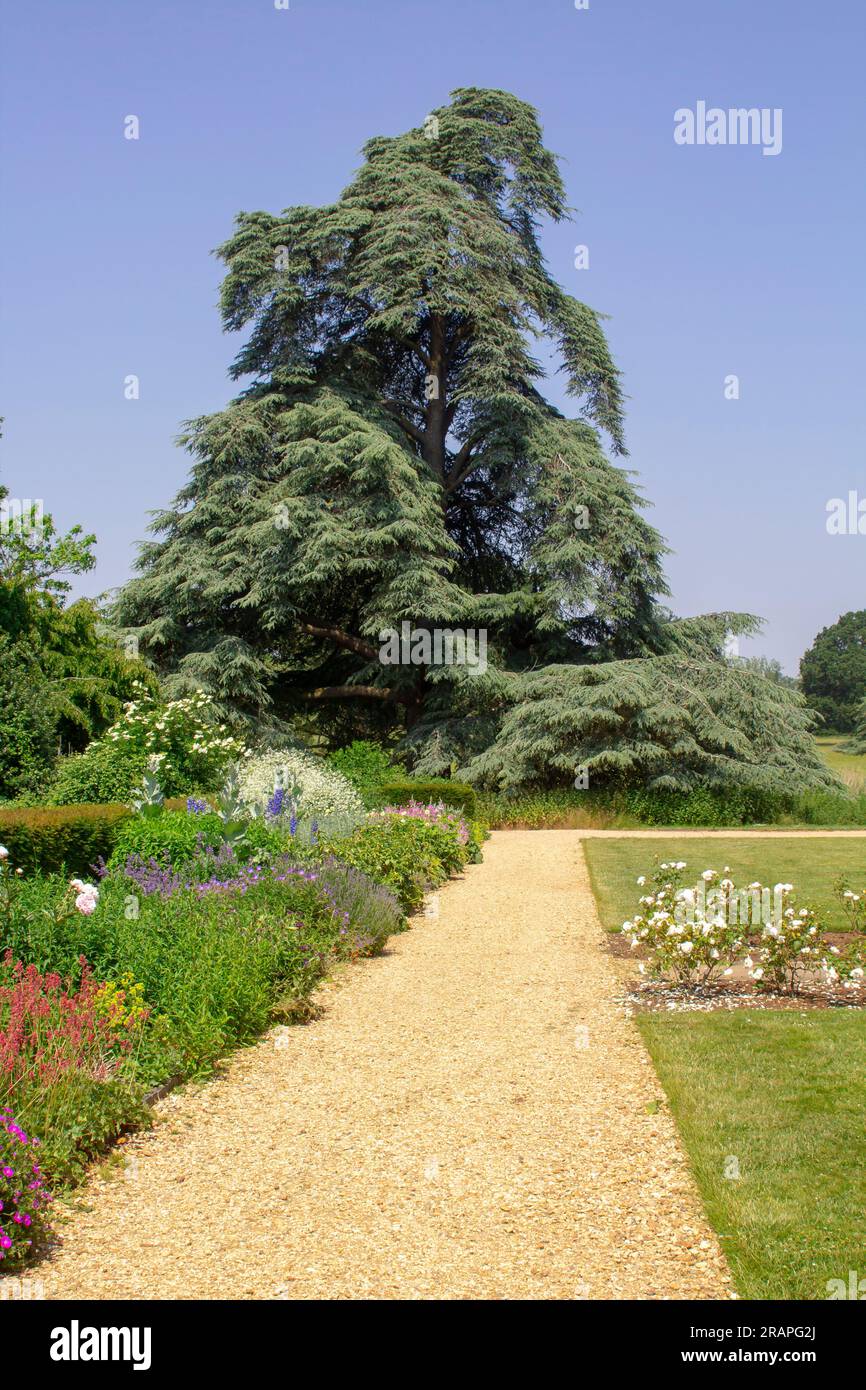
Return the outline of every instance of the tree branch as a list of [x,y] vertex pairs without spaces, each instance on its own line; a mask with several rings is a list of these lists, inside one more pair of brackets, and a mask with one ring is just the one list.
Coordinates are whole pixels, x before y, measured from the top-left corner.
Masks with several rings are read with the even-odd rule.
[[341,685],[318,688],[312,691],[309,698],[318,700],[323,699],[336,699],[354,697],[358,697],[391,701],[405,702],[389,688],[364,685]]
[[468,438],[461,448],[451,461],[451,467],[445,485],[446,492],[450,494],[465,480],[480,462],[482,455],[473,455],[472,451],[478,441],[478,436]]
[[424,431],[403,415],[397,402],[385,400],[381,403],[405,432],[420,444],[424,444],[426,436]]
[[318,626],[304,622],[299,625],[301,630],[311,635],[332,641],[338,646],[364,656],[371,661],[378,658],[378,650],[373,646],[335,626],[327,627]]

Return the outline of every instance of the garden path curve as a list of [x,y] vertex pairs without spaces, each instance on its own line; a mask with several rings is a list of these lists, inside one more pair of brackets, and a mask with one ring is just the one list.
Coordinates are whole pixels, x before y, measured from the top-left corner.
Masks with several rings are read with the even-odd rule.
[[731,1282],[715,1238],[708,1227],[673,1124],[650,1061],[636,1029],[617,1003],[619,985],[602,940],[578,831],[494,832],[481,863],[439,891],[437,915],[421,917],[379,957],[346,968],[320,991],[325,1015],[307,1026],[276,1031],[232,1059],[220,1079],[170,1095],[157,1106],[160,1124],[130,1141],[125,1174],[92,1178],[63,1232],[64,1244],[39,1270],[48,1298],[648,1299],[728,1298]]

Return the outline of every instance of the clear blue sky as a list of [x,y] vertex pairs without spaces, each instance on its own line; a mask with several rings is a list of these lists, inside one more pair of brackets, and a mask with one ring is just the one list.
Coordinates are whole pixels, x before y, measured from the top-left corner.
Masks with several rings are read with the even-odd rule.
[[[209,251],[229,234],[236,211],[332,201],[353,174],[364,139],[416,125],[458,85],[507,88],[539,108],[548,145],[559,154],[578,225],[544,229],[550,269],[570,290],[611,316],[607,331],[628,392],[629,455],[669,544],[674,607],[684,614],[735,607],[766,616],[766,632],[750,649],[779,657],[791,671],[818,629],[866,602],[863,584],[866,537],[826,535],[826,500],[865,486],[864,49],[866,10],[861,0],[727,0],[591,0],[588,12],[568,0],[292,0],[288,13],[258,0],[4,0],[0,56],[2,315],[1,412],[7,417],[1,475],[14,496],[40,497],[63,526],[79,521],[98,534],[98,568],[80,588],[95,593],[125,580],[150,510],[166,504],[186,477],[187,457],[173,445],[181,420],[220,407],[235,392],[225,373],[237,345],[222,333],[216,308],[220,267]],[[673,141],[673,112],[702,100],[713,106],[782,107],[783,153],[766,158],[757,147],[679,147]],[[590,247],[590,270],[573,269],[575,243]],[[140,117],[140,141],[123,139],[123,119]],[[124,377],[140,377],[141,399],[124,400]],[[740,376],[740,400],[724,399],[724,377]]]

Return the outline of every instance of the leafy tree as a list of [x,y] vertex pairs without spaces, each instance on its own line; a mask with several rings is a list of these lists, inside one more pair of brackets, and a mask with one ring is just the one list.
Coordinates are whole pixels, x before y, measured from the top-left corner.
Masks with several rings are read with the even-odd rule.
[[107,635],[95,602],[83,599],[66,606],[71,577],[92,569],[95,538],[76,526],[63,536],[58,532],[50,515],[41,516],[35,503],[24,514],[8,506],[9,490],[0,485],[0,649],[6,676],[0,686],[0,742],[5,748],[0,765],[0,798],[16,797],[42,788],[58,753],[80,750],[117,717],[137,678],[156,688],[156,677],[139,661],[130,661]]
[[43,785],[56,751],[54,723],[46,701],[46,680],[29,646],[23,642],[15,643],[0,630],[0,800],[15,798],[35,790]]
[[822,630],[802,658],[800,665],[801,687],[810,707],[820,714],[829,730],[847,732],[854,729],[859,707],[866,694],[866,610],[845,613],[832,625]]
[[[316,714],[318,727],[343,741],[366,730],[402,728],[418,766],[429,772],[458,768],[504,782],[559,777],[581,750],[615,748],[625,735],[625,706],[649,699],[662,725],[675,709],[683,736],[658,739],[665,755],[640,756],[640,708],[631,715],[637,754],[631,772],[652,781],[755,774],[811,782],[828,778],[811,746],[797,697],[723,663],[725,632],[755,630],[753,618],[728,614],[676,626],[664,605],[663,542],[643,516],[644,503],[629,473],[608,460],[600,431],[616,456],[624,453],[621,385],[596,312],[564,292],[548,272],[537,240],[539,219],[568,216],[563,185],[532,108],[507,93],[469,88],[405,135],[368,141],[361,170],[331,206],[242,214],[220,253],[228,268],[222,295],[223,324],[246,335],[232,371],[250,383],[225,410],[190,422],[182,439],[193,456],[192,476],[172,507],[156,516],[136,577],[119,596],[116,619],[134,632],[174,694],[199,683],[260,728]],[[381,634],[406,622],[414,629],[484,629],[489,643],[487,672],[427,662],[383,665]],[[552,342],[580,418],[567,418],[544,399],[532,339]],[[755,709],[791,709],[775,759]],[[515,763],[508,745],[516,721],[534,747]],[[612,712],[591,731],[586,718],[608,693]]]
[[794,689],[799,689],[798,679],[785,674],[780,661],[762,656],[736,658],[736,663],[741,669],[751,671],[768,679]]

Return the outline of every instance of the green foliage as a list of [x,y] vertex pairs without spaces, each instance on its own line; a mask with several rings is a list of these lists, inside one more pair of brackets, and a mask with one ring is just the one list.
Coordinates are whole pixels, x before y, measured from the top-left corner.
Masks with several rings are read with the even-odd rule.
[[129,799],[133,789],[142,781],[146,764],[146,755],[139,748],[107,742],[94,742],[83,753],[71,755],[60,760],[47,794],[48,804],[56,806],[70,806],[80,803],[119,802]]
[[777,823],[794,815],[798,800],[797,795],[737,786],[714,788],[700,786],[687,793],[671,791],[650,791],[642,789],[629,789],[619,800],[625,811],[641,824],[652,825],[708,826],[728,826]]
[[54,758],[56,745],[55,724],[47,704],[47,683],[27,643],[23,641],[13,643],[0,631],[0,801],[13,798],[38,788],[45,779],[47,767]]
[[354,785],[368,808],[380,803],[380,794],[383,783],[393,779],[405,771],[401,765],[395,763],[382,745],[369,740],[355,739],[348,746],[337,749],[328,755],[328,761]]
[[70,584],[66,576],[80,574],[92,568],[94,539],[75,527],[65,536],[58,535],[50,516],[39,518],[34,504],[29,515],[4,517],[2,508],[9,491],[0,486],[0,745],[0,799],[40,791],[58,752],[82,749],[90,739],[98,736],[118,714],[136,679],[155,689],[156,679],[139,660],[129,660],[105,633],[95,604],[84,598],[64,607]]
[[839,732],[851,732],[860,718],[862,724],[862,705],[866,696],[866,609],[843,614],[835,623],[821,631],[803,657],[800,665],[801,687],[811,708],[821,715],[827,728]]
[[512,679],[514,704],[502,721],[501,731],[490,747],[470,760],[465,770],[471,780],[502,789],[549,785],[552,778],[573,780],[584,768],[591,788],[645,787],[651,792],[690,792],[699,788],[749,787],[768,793],[793,793],[813,789],[841,793],[842,787],[823,761],[810,733],[814,717],[796,691],[735,664],[705,662],[685,648],[662,656],[579,667],[555,666]]
[[64,752],[82,751],[89,741],[100,736],[110,724],[120,716],[124,703],[143,691],[154,697],[158,691],[158,680],[140,660],[127,657],[106,632],[95,604],[84,598],[63,609],[55,604],[41,608],[30,640],[36,643],[40,664],[46,678],[48,702],[54,718],[59,748]]
[[223,842],[225,833],[223,822],[217,814],[191,814],[184,810],[160,810],[153,813],[130,816],[117,830],[109,866],[124,865],[128,856],[138,854],[146,861],[152,859],[163,865],[180,868],[193,859],[199,849],[218,849]]
[[866,698],[855,708],[853,736],[841,746],[841,752],[859,755],[866,753]]
[[866,826],[866,795],[850,796],[836,793],[811,791],[790,793],[735,786],[727,788],[698,787],[690,792],[652,792],[642,788],[575,791],[567,788],[509,793],[479,793],[476,813],[493,828],[633,828],[640,825],[730,827],[741,825],[799,825],[829,827]]
[[799,689],[799,681],[795,678],[785,674],[779,661],[762,656],[754,657],[738,657],[734,659],[736,663],[740,668],[748,670],[794,689]]
[[[80,525],[74,525],[66,535],[59,534],[50,515],[38,516],[38,507],[33,503],[28,514],[17,518],[11,515],[0,523],[0,625],[13,639],[30,628],[35,612],[41,604],[61,601],[71,588],[67,575],[79,575],[93,568],[96,559],[92,552],[96,539],[94,535],[85,535]],[[9,498],[9,490],[0,484],[0,503]]]
[[440,884],[452,873],[457,872],[469,859],[469,850],[459,842],[454,826],[431,824],[407,817],[385,816],[381,820],[369,822],[349,836],[322,840],[322,852],[335,856],[392,890],[407,911],[420,905],[427,890]]

